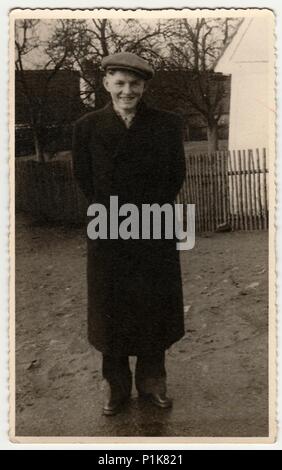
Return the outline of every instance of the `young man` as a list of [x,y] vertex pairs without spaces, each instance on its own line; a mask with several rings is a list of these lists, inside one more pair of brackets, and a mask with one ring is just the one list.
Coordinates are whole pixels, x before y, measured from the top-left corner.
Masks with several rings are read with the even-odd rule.
[[[108,391],[103,410],[106,415],[115,415],[130,398],[132,386],[132,376],[129,364],[129,356],[137,356],[135,384],[140,397],[149,400],[159,408],[169,408],[173,402],[166,396],[165,350],[184,335],[182,289],[179,259],[179,253],[176,249],[176,239],[122,239],[119,235],[105,239],[88,240],[88,335],[90,343],[103,354],[103,376],[108,384]],[[100,203],[110,212],[110,196],[118,196],[119,206],[129,203],[134,204],[141,210],[143,204],[173,204],[184,178],[185,166],[182,138],[182,122],[177,114],[148,107],[142,99],[148,80],[153,77],[153,69],[145,60],[132,53],[119,53],[103,58],[102,67],[105,72],[104,85],[112,100],[105,108],[89,113],[76,123],[74,132],[73,153],[74,174],[89,203]]]

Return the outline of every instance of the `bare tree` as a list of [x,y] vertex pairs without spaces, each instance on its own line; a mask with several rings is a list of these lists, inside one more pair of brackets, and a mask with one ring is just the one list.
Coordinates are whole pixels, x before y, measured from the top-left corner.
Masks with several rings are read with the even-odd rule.
[[[175,84],[178,84],[178,98],[191,107],[200,114],[208,130],[209,151],[218,150],[218,123],[222,114],[224,101],[227,90],[225,83],[218,75],[214,74],[213,69],[217,59],[230,40],[237,29],[240,20],[227,18],[208,18],[193,19],[181,18],[183,19],[156,20],[146,23],[136,19],[111,20],[107,19],[75,20],[58,20],[47,49],[49,56],[54,63],[59,63],[64,56],[64,68],[79,70],[84,83],[81,93],[83,99],[94,104],[93,97],[96,107],[100,105],[99,99],[104,93],[102,85],[100,69],[101,60],[109,54],[122,51],[131,51],[139,54],[153,64],[155,69],[166,70],[174,70],[175,76],[171,89],[175,91]],[[185,73],[178,72],[188,72],[185,79]]]
[[218,124],[223,112],[223,104],[226,97],[227,89],[226,83],[219,75],[214,73],[213,70],[216,62],[223,50],[230,41],[237,30],[241,20],[227,18],[223,19],[219,18],[211,19],[201,18],[194,20],[190,20],[184,18],[180,20],[170,20],[170,38],[172,39],[168,44],[169,51],[166,67],[185,72],[192,72],[192,83],[190,74],[189,82],[184,73],[180,74],[180,81],[179,96],[193,107],[202,116],[203,120],[207,126],[208,148],[209,152],[218,150]]
[[84,83],[81,92],[82,99],[88,102],[95,96],[95,99],[102,92],[100,66],[103,58],[109,54],[123,51],[127,51],[137,53],[156,65],[157,63],[161,64],[163,60],[161,49],[161,37],[164,32],[164,28],[160,21],[157,20],[151,24],[146,24],[135,19],[125,19],[113,21],[108,19],[93,19],[89,20],[59,20],[49,41],[49,46],[46,51],[55,64],[60,61],[66,50],[68,51],[64,65],[65,68],[79,70]]
[[58,72],[62,67],[68,54],[68,49],[66,47],[58,62],[54,63],[53,59],[44,54],[46,58],[43,68],[46,72],[43,83],[43,87],[39,97],[35,92],[27,77],[26,68],[26,60],[28,55],[40,48],[45,52],[45,42],[41,40],[38,31],[38,27],[40,24],[40,20],[29,19],[17,20],[15,27],[15,49],[16,53],[15,66],[21,85],[21,90],[24,95],[28,105],[29,121],[32,131],[37,161],[44,162],[44,152],[46,131],[45,127],[45,114],[48,97],[48,90],[52,81]]

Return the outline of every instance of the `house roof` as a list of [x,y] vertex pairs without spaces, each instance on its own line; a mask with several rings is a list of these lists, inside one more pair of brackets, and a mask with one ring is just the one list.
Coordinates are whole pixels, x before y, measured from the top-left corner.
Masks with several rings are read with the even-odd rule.
[[215,71],[227,74],[232,72],[233,68],[233,64],[261,62],[267,62],[269,55],[269,34],[271,31],[269,24],[270,16],[268,14],[256,16],[248,17],[243,19],[236,33],[231,41],[223,51],[216,64],[214,69]]
[[234,52],[237,48],[245,34],[250,22],[253,18],[243,18],[237,30],[232,39],[226,46],[222,51],[221,55],[219,56],[217,60],[214,68],[215,72],[230,73],[230,70],[225,68],[229,66],[227,65],[230,61],[232,57]]

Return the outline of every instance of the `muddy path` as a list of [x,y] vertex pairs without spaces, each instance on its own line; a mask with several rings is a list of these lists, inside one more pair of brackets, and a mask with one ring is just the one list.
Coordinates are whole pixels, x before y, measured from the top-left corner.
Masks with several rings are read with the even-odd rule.
[[151,405],[138,402],[134,389],[131,404],[118,416],[107,418],[101,415],[103,391],[100,369],[101,355],[88,345],[86,333],[86,247],[82,230],[35,225],[22,215],[17,217],[16,244],[16,417],[16,434],[20,436],[242,436],[264,436],[268,434],[267,344],[268,324],[268,275],[267,271],[268,237],[266,232],[236,232],[197,237],[195,249],[181,254],[185,302],[186,336],[172,347],[167,354],[168,387],[175,404],[170,411],[154,409]]

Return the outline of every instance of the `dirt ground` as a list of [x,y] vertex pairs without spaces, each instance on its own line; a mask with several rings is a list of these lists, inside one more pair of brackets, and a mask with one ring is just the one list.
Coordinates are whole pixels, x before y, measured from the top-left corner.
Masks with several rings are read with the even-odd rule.
[[172,410],[160,410],[147,403],[139,403],[134,389],[131,403],[122,413],[114,417],[102,417],[103,385],[100,370],[101,355],[88,345],[86,334],[86,249],[83,230],[33,225],[26,217],[17,215],[16,237],[16,432],[17,436],[202,436],[251,437],[268,435],[268,298],[268,237],[266,232],[238,232],[197,236],[194,250],[181,253],[185,303],[186,336],[167,352],[168,389],[175,402]]

